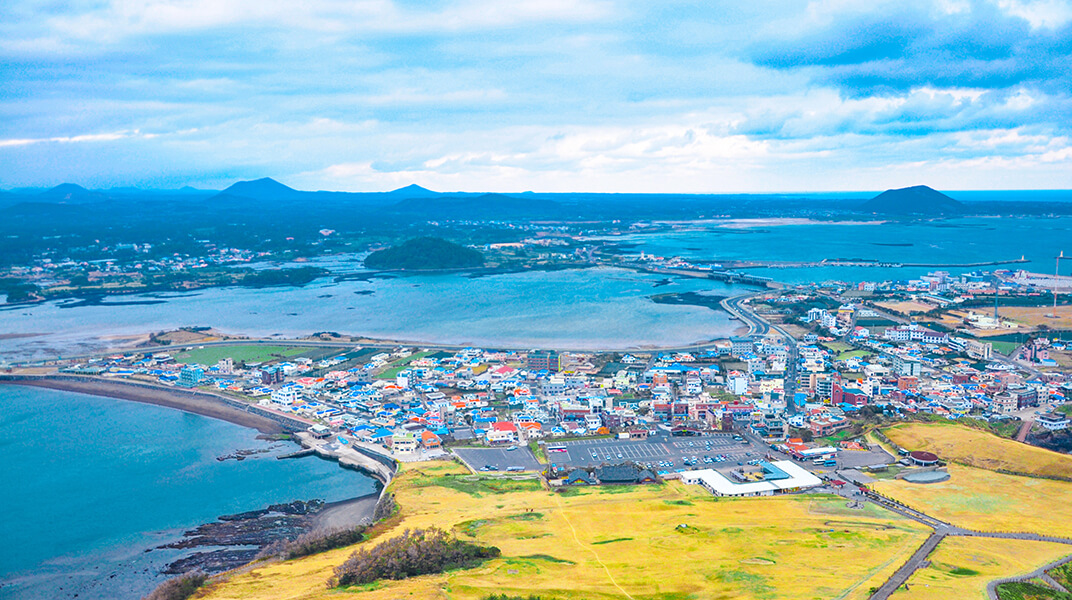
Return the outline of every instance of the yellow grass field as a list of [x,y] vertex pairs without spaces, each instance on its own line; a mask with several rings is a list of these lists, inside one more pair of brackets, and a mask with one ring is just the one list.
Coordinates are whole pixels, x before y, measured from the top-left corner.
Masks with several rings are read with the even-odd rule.
[[1055,329],[1072,328],[1072,306],[1066,305],[1056,307],[1058,318],[1052,318],[1053,306],[1026,307],[1000,307],[999,314],[1004,317],[1032,327],[1046,325]]
[[870,484],[873,489],[930,515],[959,526],[977,530],[1031,532],[1072,538],[1072,483],[1007,475],[981,469],[951,465],[948,470],[952,478],[944,482],[928,484],[916,484],[900,480],[884,480]]
[[1034,475],[1067,477],[1072,475],[1072,456],[1062,454],[999,437],[989,433],[953,424],[933,423],[914,423],[894,426],[883,431],[890,440],[909,450],[924,450],[932,452],[947,461],[985,469],[1010,471]]
[[993,580],[1029,573],[1043,565],[1072,554],[1072,547],[1061,544],[1012,540],[954,537],[944,539],[930,557],[931,566],[916,571],[908,580],[908,590],[898,590],[891,597],[896,600],[939,600],[958,599],[963,600],[986,599],[986,585]]
[[711,598],[862,599],[891,575],[929,533],[920,525],[870,506],[862,511],[847,508],[843,499],[821,495],[744,499],[716,499],[700,488],[673,482],[658,486],[575,489],[564,495],[541,489],[535,482],[510,484],[514,489],[501,493],[452,462],[406,466],[392,485],[401,509],[399,515],[380,525],[369,544],[397,535],[405,528],[436,526],[453,530],[460,538],[500,547],[503,556],[474,569],[374,584],[358,590],[330,590],[325,584],[332,572],[354,549],[341,549],[312,557],[262,566],[211,587],[203,597],[221,600],[288,600],[353,597],[363,600],[444,599],[476,600],[498,593],[566,599],[668,599]]
[[876,306],[897,313],[904,315],[908,315],[914,313],[925,313],[935,308],[935,305],[920,302],[908,301],[902,301],[900,302],[883,302],[875,303]]

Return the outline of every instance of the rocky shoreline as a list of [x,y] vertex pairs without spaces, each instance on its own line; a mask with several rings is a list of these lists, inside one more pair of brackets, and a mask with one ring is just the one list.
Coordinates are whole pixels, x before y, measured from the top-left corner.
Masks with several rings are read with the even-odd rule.
[[263,549],[271,545],[292,540],[311,531],[368,524],[372,522],[379,491],[375,493],[330,505],[318,499],[271,505],[263,509],[218,517],[216,521],[204,524],[184,532],[181,539],[146,551],[168,549],[185,550],[198,549],[194,553],[169,563],[161,573],[168,575],[177,575],[199,570],[209,574],[214,574],[240,567],[256,559]]

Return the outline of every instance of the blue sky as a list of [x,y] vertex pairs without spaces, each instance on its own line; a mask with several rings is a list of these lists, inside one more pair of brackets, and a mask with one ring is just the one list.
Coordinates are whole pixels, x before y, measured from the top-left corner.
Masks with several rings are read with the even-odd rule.
[[1072,0],[869,0],[706,2],[587,0],[336,1],[318,0],[6,0],[0,4],[0,188],[76,182],[91,187],[223,187],[236,180],[270,176],[299,189],[387,190],[414,182],[437,190],[667,192],[878,190],[923,183],[941,189],[1072,189]]

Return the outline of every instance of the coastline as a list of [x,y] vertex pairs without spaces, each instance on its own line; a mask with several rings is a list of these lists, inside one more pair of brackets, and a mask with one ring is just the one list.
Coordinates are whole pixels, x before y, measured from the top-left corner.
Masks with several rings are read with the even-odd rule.
[[257,430],[263,434],[279,434],[287,431],[283,425],[265,416],[241,410],[226,403],[222,397],[214,401],[214,395],[202,392],[186,392],[139,382],[135,383],[94,379],[82,376],[42,375],[0,375],[0,385],[18,385],[59,390],[162,406],[221,420],[237,425]]
[[[266,416],[244,411],[229,404],[228,399],[211,394],[176,390],[141,383],[101,380],[79,376],[49,375],[22,375],[0,374],[0,385],[20,386],[49,389],[161,406],[227,422],[248,429],[254,429],[263,434],[275,434],[287,432],[288,428]],[[315,461],[328,460],[335,462],[338,468],[359,471],[376,483],[374,491],[325,504],[323,508],[305,518],[305,532],[322,532],[372,523],[377,505],[386,488],[376,475],[361,467],[352,459],[327,456],[322,452],[312,452]],[[184,550],[185,556],[167,556],[160,564],[152,563],[154,568],[164,569],[179,561],[188,561],[197,568],[202,568],[196,561],[198,556],[213,557],[212,549],[192,546]],[[297,436],[292,441],[304,448],[308,448],[302,436]],[[193,530],[221,523],[218,516],[217,520],[206,522]],[[231,543],[225,540],[218,546],[228,553]],[[189,538],[188,531],[171,543],[180,543]],[[249,531],[252,536],[262,530],[254,524]],[[150,546],[143,551],[161,550],[164,546]],[[264,506],[250,506],[249,511],[264,510]],[[157,571],[154,580],[162,576]],[[82,594],[92,599],[93,594]]]

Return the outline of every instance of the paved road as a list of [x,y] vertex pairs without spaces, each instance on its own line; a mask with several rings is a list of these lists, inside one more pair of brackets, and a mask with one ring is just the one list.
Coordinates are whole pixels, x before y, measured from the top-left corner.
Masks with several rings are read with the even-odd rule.
[[991,600],[1000,600],[997,591],[997,587],[1003,583],[1022,581],[1026,581],[1037,578],[1040,578],[1053,588],[1061,592],[1070,593],[1067,589],[1047,574],[1046,572],[1057,567],[1072,561],[1072,557],[1068,557],[1052,562],[1029,573],[1014,577],[1005,578],[992,581],[987,585],[987,594]]
[[720,303],[721,307],[749,327],[748,336],[759,335],[765,335],[770,330],[770,326],[753,312],[741,304],[743,300],[756,296],[767,291],[767,290],[753,292],[725,298]]
[[780,326],[770,323],[751,310],[747,305],[741,304],[745,300],[766,292],[769,290],[763,290],[755,292],[726,298],[719,302],[723,309],[740,320],[749,327],[748,336],[764,336],[773,329],[785,338],[789,351],[783,387],[783,395],[786,401],[787,411],[790,415],[797,413],[794,400],[797,384],[797,367],[798,355],[797,340]]
[[906,583],[911,576],[945,537],[948,533],[936,531],[922,544],[903,566],[899,569],[871,596],[871,600],[884,600],[889,597],[898,589]]
[[[978,537],[997,539],[1012,539],[1058,543],[1072,545],[1072,539],[1025,532],[987,532],[975,531],[957,527],[914,509],[904,506],[872,493],[868,493],[863,498],[886,509],[931,527],[934,531],[901,568],[896,571],[870,598],[870,600],[886,600],[898,589],[905,584],[914,572],[921,568],[930,554],[946,536]],[[1044,567],[1029,575],[999,580],[988,585],[988,592],[992,600],[998,600],[996,593],[996,586],[1005,581],[1016,581],[1028,579],[1038,575],[1040,571],[1045,571],[1072,559],[1070,557]]]

